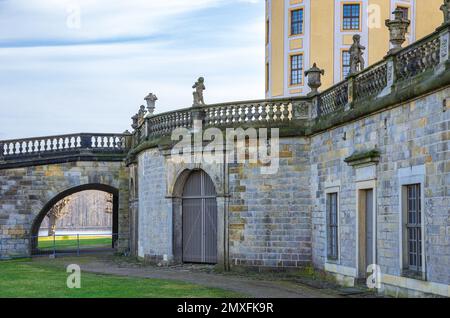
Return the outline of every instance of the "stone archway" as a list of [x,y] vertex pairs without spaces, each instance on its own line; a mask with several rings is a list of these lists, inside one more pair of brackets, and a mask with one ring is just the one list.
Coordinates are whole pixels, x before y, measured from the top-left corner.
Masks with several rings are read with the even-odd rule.
[[0,203],[2,207],[0,214],[0,258],[23,257],[30,256],[31,246],[30,237],[36,233],[45,214],[59,199],[72,193],[78,192],[84,189],[102,190],[116,195],[116,204],[118,208],[118,219],[114,230],[119,233],[118,252],[125,252],[129,251],[129,234],[131,230],[129,222],[129,180],[128,168],[121,162],[79,161],[54,164],[40,165],[10,169],[0,169]]
[[113,237],[112,247],[114,248],[117,247],[117,238],[119,223],[119,189],[116,188],[109,185],[103,184],[92,183],[73,187],[63,191],[58,194],[52,198],[45,204],[41,210],[37,215],[32,223],[30,234],[30,254],[33,255],[37,251],[39,230],[42,222],[48,213],[55,204],[61,200],[73,194],[84,191],[91,190],[95,190],[110,193],[113,197],[112,229]]
[[193,170],[190,174],[184,185],[182,200],[182,237],[183,243],[182,256],[183,262],[192,263],[202,263],[217,264],[217,203],[216,198],[217,194],[213,183],[210,177],[202,170]]
[[[218,267],[224,269],[228,268],[227,263],[228,240],[227,239],[227,227],[224,225],[227,224],[226,212],[226,202],[224,197],[217,192],[217,187],[207,172],[199,168],[192,169],[186,169],[180,172],[177,177],[173,187],[172,200],[172,220],[173,227],[172,231],[173,235],[173,257],[175,263],[183,263],[183,199],[185,199],[186,194],[185,187],[191,176],[195,173],[203,173],[210,181],[210,187],[214,187],[214,201],[216,205],[216,210],[215,208],[217,226],[216,231],[217,247],[216,251],[217,257],[213,263],[216,263]],[[201,195],[198,199],[202,200]],[[207,261],[204,263],[212,263]]]

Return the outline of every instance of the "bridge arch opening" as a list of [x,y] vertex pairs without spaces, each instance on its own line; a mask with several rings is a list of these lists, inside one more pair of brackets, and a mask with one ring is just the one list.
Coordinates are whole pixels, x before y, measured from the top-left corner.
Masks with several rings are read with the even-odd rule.
[[[115,248],[117,246],[118,236],[118,222],[119,200],[119,190],[116,188],[105,184],[91,183],[70,188],[61,192],[47,202],[33,221],[30,233],[31,234],[30,245],[30,254],[33,255],[39,254],[41,251],[39,247],[39,239],[41,226],[43,223],[46,217],[54,207],[65,199],[73,195],[87,191],[98,191],[110,194],[112,197],[112,208],[111,215],[112,213],[111,230],[112,233],[111,238],[111,248]],[[76,244],[79,250],[79,243],[80,239],[78,235],[78,242]]]

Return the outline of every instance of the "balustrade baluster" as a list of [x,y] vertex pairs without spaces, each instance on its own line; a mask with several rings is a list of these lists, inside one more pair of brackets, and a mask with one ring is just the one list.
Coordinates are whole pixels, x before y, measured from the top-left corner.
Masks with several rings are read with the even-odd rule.
[[289,113],[290,115],[289,109],[289,105],[291,104],[287,103],[283,103],[283,121],[289,121]]
[[276,104],[275,119],[276,121],[280,121],[281,119],[282,113],[281,108],[281,104]]
[[267,104],[266,103],[262,103],[261,106],[260,118],[263,122],[267,121],[267,115],[268,115],[266,111],[267,107]]

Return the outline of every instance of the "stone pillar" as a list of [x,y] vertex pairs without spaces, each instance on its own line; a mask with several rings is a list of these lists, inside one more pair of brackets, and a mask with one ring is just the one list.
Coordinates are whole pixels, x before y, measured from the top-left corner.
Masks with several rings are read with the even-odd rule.
[[445,63],[449,60],[450,54],[449,55],[450,49],[450,27],[446,27],[441,31],[440,36],[440,64],[444,64]]
[[130,251],[130,217],[129,194],[129,167],[121,167],[119,174],[119,200],[118,223],[118,252],[121,253],[128,254]]
[[348,102],[345,106],[345,111],[347,111],[353,108],[354,97],[355,89],[355,76],[354,74],[350,74],[348,78]]
[[228,213],[229,197],[225,195],[216,197],[217,203],[217,223],[218,246],[217,253],[218,251],[217,270],[229,270],[229,258],[228,225]]
[[172,208],[173,218],[172,216],[173,226],[172,236],[173,242],[173,262],[176,264],[182,264],[182,251],[183,247],[182,236],[182,199],[174,197],[172,200]]
[[[440,61],[436,71],[439,74],[444,73],[448,67],[447,65],[449,60],[450,60],[450,22],[446,21],[443,25],[438,28],[437,27],[437,32],[439,32],[440,39],[439,60]],[[448,5],[450,6],[450,1]]]
[[386,65],[387,69],[386,73],[387,81],[386,86],[383,90],[379,95],[379,97],[382,97],[390,94],[392,90],[392,86],[394,85],[396,79],[395,76],[395,68],[394,57],[389,55],[386,59]]
[[138,256],[139,229],[139,209],[138,211],[139,202],[137,184],[138,186],[138,181],[137,164],[134,163],[129,166],[130,179],[129,177],[129,197],[130,219],[130,231],[129,229],[130,237],[130,254],[133,256]]
[[318,117],[319,113],[319,95],[315,95],[317,96],[313,97],[311,107],[310,114],[310,118],[312,119],[316,119]]
[[203,123],[203,121],[205,117],[205,113],[202,107],[192,107],[191,112],[193,122],[195,120],[201,120]]
[[4,143],[2,142],[0,142],[0,162],[4,161]]
[[80,145],[81,143],[81,148],[85,149],[89,149],[92,148],[92,136],[90,135],[83,134],[82,136],[81,134],[81,138]]

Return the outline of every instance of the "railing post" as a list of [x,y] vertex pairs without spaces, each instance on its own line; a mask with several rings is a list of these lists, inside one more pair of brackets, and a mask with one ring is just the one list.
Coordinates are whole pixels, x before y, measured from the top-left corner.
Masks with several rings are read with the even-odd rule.
[[191,111],[192,119],[193,121],[197,120],[201,120],[202,122],[202,124],[205,117],[205,111],[200,107],[193,107]]
[[313,97],[311,105],[310,118],[313,119],[317,118],[319,115],[320,109],[319,111],[320,101],[320,95],[317,95]]
[[385,58],[386,62],[386,87],[382,90],[378,96],[381,97],[388,95],[392,92],[392,88],[396,80],[396,75],[395,60],[393,55],[389,55]]
[[348,94],[347,98],[348,100],[346,105],[345,106],[344,110],[347,111],[353,108],[354,99],[356,87],[355,86],[355,75],[353,74],[348,76],[348,88],[347,92]]
[[77,234],[77,255],[80,256],[80,241],[79,234]]
[[4,143],[0,141],[0,162],[3,162],[4,160]]
[[122,149],[123,147],[126,151],[127,150],[131,149],[133,141],[133,136],[127,129],[123,134],[123,140]]
[[450,24],[447,23],[437,29],[439,33],[440,38],[439,59],[439,65],[436,72],[440,73],[445,72],[447,63],[450,59]]
[[53,258],[56,258],[56,234],[53,234]]
[[83,134],[82,136],[81,134],[81,148],[85,148],[88,149],[92,147],[92,137],[91,135],[87,135]]

